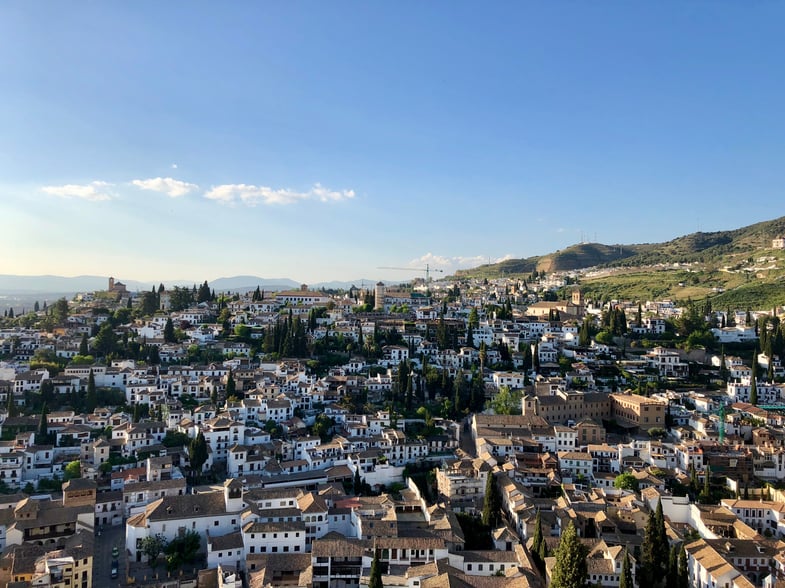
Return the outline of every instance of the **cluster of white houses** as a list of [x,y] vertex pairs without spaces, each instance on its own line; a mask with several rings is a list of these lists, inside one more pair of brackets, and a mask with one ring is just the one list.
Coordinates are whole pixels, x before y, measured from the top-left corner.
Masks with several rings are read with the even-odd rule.
[[[785,481],[785,391],[782,384],[756,379],[757,407],[750,404],[752,370],[736,357],[725,357],[728,385],[719,391],[660,391],[650,396],[621,392],[647,382],[676,382],[689,376],[691,359],[681,350],[658,347],[631,357],[607,343],[578,344],[581,320],[601,313],[577,292],[567,301],[532,302],[522,283],[473,283],[470,293],[439,308],[425,292],[375,286],[376,313],[355,313],[358,291],[338,298],[306,288],[229,301],[229,327],[244,325],[255,340],[283,316],[308,322],[311,309],[321,309],[307,336],[314,340],[330,336],[358,342],[381,328],[396,330],[401,344],[385,346],[374,363],[357,356],[318,378],[299,360],[267,361],[253,357],[253,345],[226,336],[210,302],[171,313],[166,291],[161,296],[162,312],[151,319],[118,326],[117,334],[157,346],[162,363],[153,367],[123,358],[105,364],[76,362],[57,374],[28,364],[36,356],[76,357],[80,339],[108,319],[104,313],[75,312],[53,334],[17,327],[0,331],[0,404],[19,408],[46,383],[58,398],[86,390],[91,375],[98,387],[120,391],[129,405],[148,405],[151,417],[134,422],[133,415],[101,407],[86,415],[64,410],[48,413],[46,443],[41,443],[38,417],[0,414],[0,484],[23,493],[0,501],[0,580],[18,586],[92,588],[92,534],[101,526],[125,526],[124,574],[141,586],[149,579],[144,539],[158,535],[170,541],[190,531],[198,533],[207,568],[194,580],[198,586],[303,586],[318,588],[366,586],[374,554],[385,564],[384,585],[405,588],[464,586],[523,588],[547,585],[555,560],[547,557],[544,575],[535,569],[528,548],[538,511],[551,550],[567,524],[573,523],[588,548],[589,582],[618,587],[625,555],[640,545],[649,511],[662,501],[670,542],[685,542],[691,586],[775,587],[785,579],[785,498],[780,491],[760,489],[755,481]],[[522,394],[510,415],[474,414],[460,420],[427,419],[433,434],[418,437],[407,432],[426,426],[426,419],[403,419],[379,409],[355,415],[338,402],[349,395],[380,404],[393,391],[401,362],[425,363],[453,378],[471,379],[471,370],[483,362],[482,381],[488,400],[505,387]],[[469,549],[457,513],[480,513],[490,477],[500,493],[505,522],[492,530],[493,550]],[[697,506],[667,490],[706,477],[719,479],[740,497],[712,506]],[[187,483],[190,441],[202,435],[208,448],[203,470],[226,472],[225,483],[195,488]],[[630,329],[639,335],[659,335],[680,311],[670,300],[641,304],[642,319]],[[740,312],[714,333],[720,342],[754,340],[754,328]],[[83,477],[64,483],[62,497],[41,490],[77,460]],[[404,472],[407,466],[435,474],[432,502]],[[439,348],[432,334],[442,320],[458,333],[450,348]],[[213,351],[214,363],[193,366],[185,361],[190,346]],[[505,320],[485,307],[510,301],[528,306]],[[173,319],[186,341],[164,343],[166,319]],[[320,438],[309,430],[319,415],[328,416],[333,427]],[[617,475],[631,472],[639,491],[614,488]],[[785,375],[778,357],[757,358],[778,379]],[[109,287],[122,301],[133,295],[115,281]],[[358,495],[357,480],[381,495]],[[616,302],[631,317],[639,305]],[[527,349],[534,353],[536,369],[527,368]],[[489,369],[510,353],[505,369]],[[236,398],[224,398],[231,378]]]

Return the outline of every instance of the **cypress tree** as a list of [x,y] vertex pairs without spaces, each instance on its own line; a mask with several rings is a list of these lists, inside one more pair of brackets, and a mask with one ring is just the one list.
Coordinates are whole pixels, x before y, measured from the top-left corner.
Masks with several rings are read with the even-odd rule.
[[678,584],[678,566],[679,546],[675,544],[670,550],[669,557],[667,579],[667,586],[674,587]]
[[670,553],[669,543],[666,530],[662,502],[659,498],[655,514],[655,529],[656,533],[655,544],[657,548],[657,559],[658,567],[661,572],[665,572],[668,568]]
[[661,573],[659,555],[659,546],[657,545],[658,535],[656,520],[654,511],[650,511],[648,520],[645,529],[644,541],[641,547],[641,572],[638,579],[640,588],[650,588],[656,586]]
[[13,390],[9,389],[7,395],[7,418],[16,417],[19,413],[17,405],[14,396]]
[[620,578],[619,588],[635,588],[632,573],[631,564],[628,553],[625,549],[622,571]]
[[531,552],[535,562],[540,571],[544,571],[544,558],[540,559],[540,554],[544,540],[542,529],[541,511],[537,509],[534,532],[532,538]]
[[167,343],[172,343],[176,342],[176,338],[174,330],[172,319],[168,317],[164,327],[163,334],[164,341]]
[[498,524],[501,505],[501,501],[496,486],[493,472],[488,472],[487,477],[482,515],[482,521],[483,525],[493,528]]
[[572,521],[570,522],[562,534],[559,545],[555,554],[556,560],[551,578],[550,588],[585,588],[588,573],[586,560],[587,550],[580,541]]
[[749,400],[750,404],[754,405],[758,405],[757,382],[757,352],[753,351],[752,365],[751,369],[750,388],[750,393]]
[[97,406],[97,393],[96,388],[95,377],[92,368],[89,373],[87,390],[85,410],[89,413],[93,412]]
[[678,580],[676,588],[689,588],[690,584],[689,577],[689,572],[687,564],[687,554],[683,543],[682,543],[679,550],[678,563]]
[[88,355],[89,351],[87,334],[86,332],[82,334],[79,349],[79,355],[85,356]]
[[374,548],[374,557],[372,561],[370,572],[370,577],[369,579],[368,588],[383,588],[381,564],[379,560],[378,551]]
[[42,406],[39,422],[37,434],[41,439],[36,441],[42,443],[47,443],[49,439],[48,426],[48,408],[45,402]]
[[232,371],[230,370],[227,377],[226,387],[225,392],[225,396],[227,400],[231,397],[236,396],[236,383],[233,377]]

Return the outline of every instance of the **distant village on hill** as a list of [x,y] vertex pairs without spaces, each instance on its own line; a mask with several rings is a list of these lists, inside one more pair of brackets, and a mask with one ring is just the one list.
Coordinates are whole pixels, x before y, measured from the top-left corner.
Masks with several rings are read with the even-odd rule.
[[713,308],[710,301],[592,299],[562,276],[535,272],[524,278],[418,279],[409,284],[359,288],[216,292],[207,284],[134,291],[111,277],[104,289],[2,313],[0,334],[0,585],[15,588],[98,588],[127,585],[193,588],[301,587],[316,588],[527,588],[618,587],[783,588],[785,579],[785,327],[779,318],[785,308]]

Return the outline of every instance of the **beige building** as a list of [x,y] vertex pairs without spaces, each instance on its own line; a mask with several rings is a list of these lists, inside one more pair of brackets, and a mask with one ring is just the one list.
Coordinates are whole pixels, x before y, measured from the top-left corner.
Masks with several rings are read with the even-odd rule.
[[666,403],[643,396],[631,394],[610,394],[612,401],[612,412],[611,417],[623,426],[637,427],[641,430],[646,430],[665,427]]
[[608,394],[600,393],[587,393],[559,390],[552,395],[546,396],[537,396],[527,395],[522,400],[522,414],[540,416],[544,418],[551,424],[561,424],[568,423],[573,424],[585,419],[594,419],[600,421],[609,417],[611,399]]

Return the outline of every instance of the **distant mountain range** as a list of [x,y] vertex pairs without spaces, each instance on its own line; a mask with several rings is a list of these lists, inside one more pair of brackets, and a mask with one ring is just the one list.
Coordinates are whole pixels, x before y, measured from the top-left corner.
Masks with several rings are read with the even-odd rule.
[[[50,275],[33,276],[11,275],[0,275],[0,295],[24,295],[47,294],[69,295],[79,292],[88,292],[106,290],[108,286],[108,277],[85,275],[70,277]],[[243,292],[253,290],[258,286],[263,289],[276,291],[301,287],[301,283],[288,278],[265,278],[248,275],[224,277],[208,282],[211,288],[217,292],[238,291]],[[348,289],[353,285],[360,287],[362,283],[367,286],[374,284],[375,280],[359,279],[354,281],[336,281],[307,284],[310,289]],[[150,289],[158,283],[127,280],[120,277],[115,278],[125,284],[129,291],[141,291]],[[165,287],[198,285],[203,281],[179,279],[181,280],[163,280]]]

